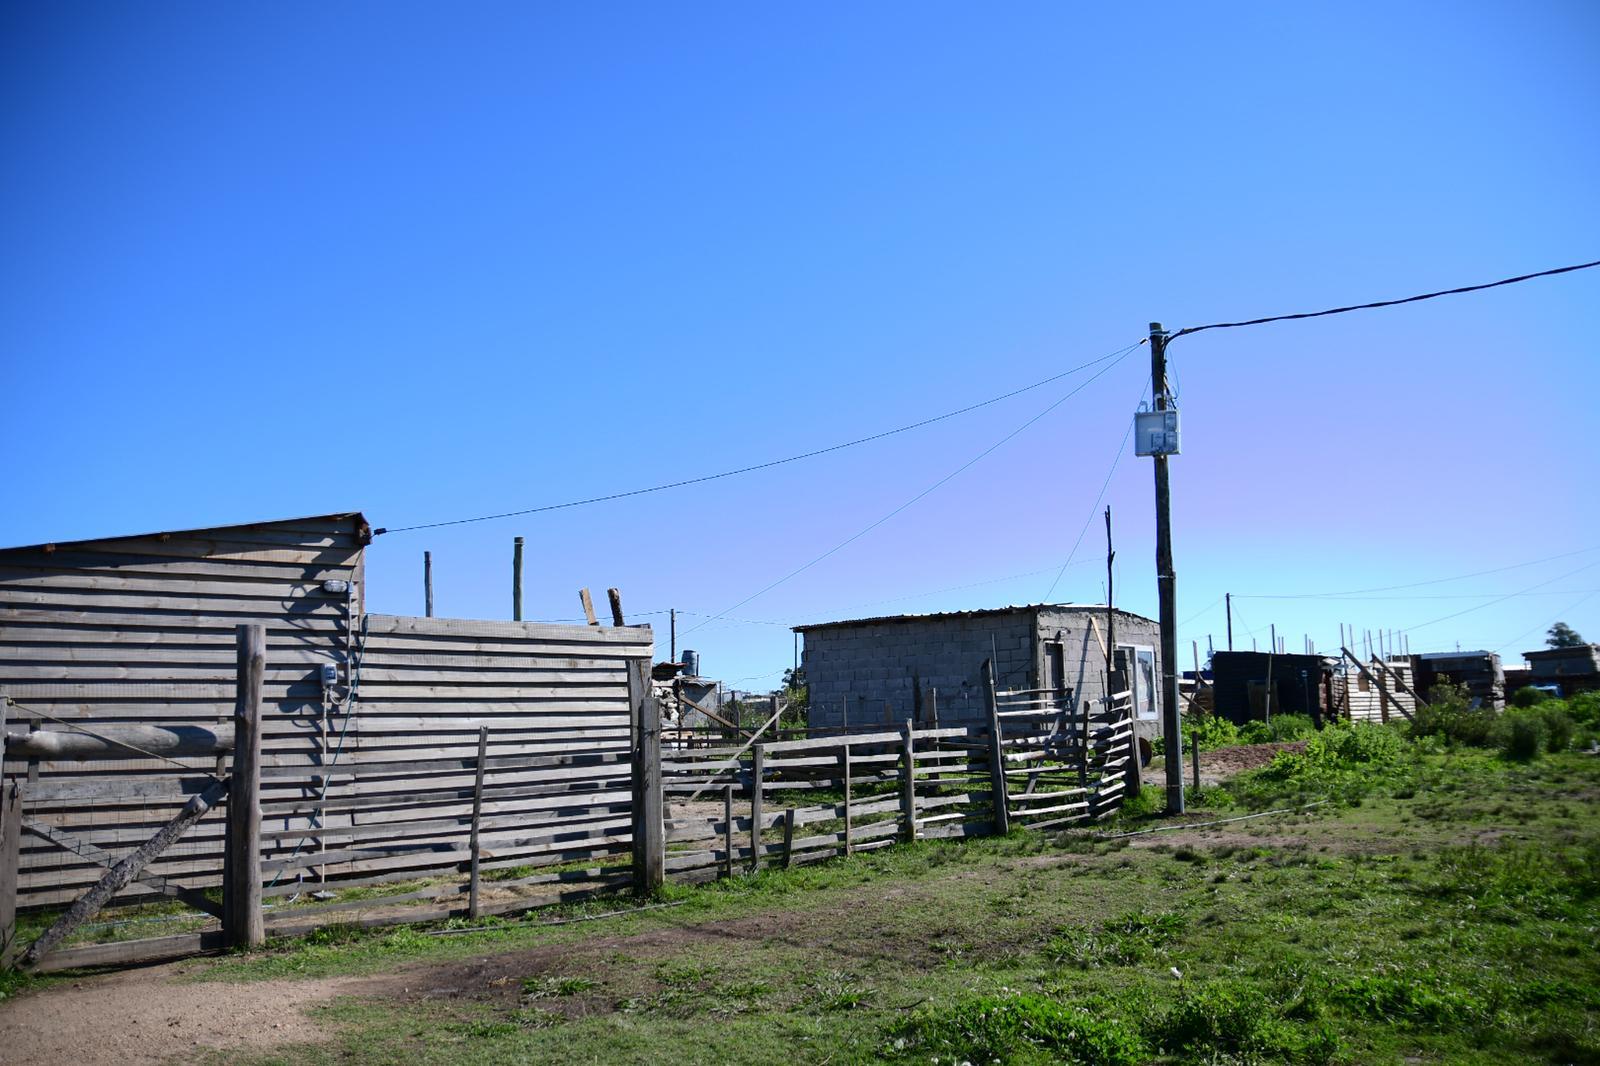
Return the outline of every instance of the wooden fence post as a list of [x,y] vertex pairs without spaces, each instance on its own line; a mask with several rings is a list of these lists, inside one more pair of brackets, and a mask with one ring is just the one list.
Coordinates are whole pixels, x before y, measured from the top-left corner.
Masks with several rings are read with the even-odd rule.
[[1081,788],[1087,788],[1087,780],[1089,756],[1089,732],[1091,713],[1091,702],[1087,700],[1082,700],[1082,712],[1078,731],[1079,765],[1079,784]]
[[261,822],[260,793],[262,692],[266,648],[265,627],[260,624],[238,625],[236,637],[236,699],[234,719],[234,748],[228,788],[223,920],[224,938],[230,946],[253,948],[261,945],[265,939],[262,906]]
[[905,722],[903,738],[903,754],[901,772],[901,802],[905,839],[909,842],[914,842],[917,838],[915,781],[914,723],[909,719]]
[[764,744],[758,743],[753,746],[751,797],[751,859],[750,868],[752,873],[759,869],[761,858],[761,839],[763,807]]
[[983,682],[990,727],[990,755],[991,803],[993,811],[994,831],[997,835],[1006,835],[1010,830],[1009,799],[1006,777],[1001,721],[998,715],[998,705],[992,660],[985,660],[983,667]]
[[735,860],[734,829],[733,786],[730,782],[724,789],[724,847],[725,853],[724,876],[729,878],[733,876]]
[[647,895],[655,893],[665,881],[665,845],[664,804],[660,749],[660,708],[650,689],[649,659],[630,659],[628,674],[634,738],[632,765],[633,791],[632,838],[634,887],[637,893]]
[[794,832],[796,824],[796,810],[791,806],[785,810],[784,825],[783,860],[783,867],[787,870],[792,864],[792,852]]
[[[19,780],[0,777],[0,970],[11,968],[16,955],[16,913],[19,881],[20,839],[22,831],[22,786]],[[0,695],[0,745],[3,745],[7,698]]]
[[850,745],[846,742],[841,753],[844,800],[844,837],[845,855],[849,858],[853,853],[853,824],[851,808],[852,800],[852,773],[850,761]]
[[488,726],[480,726],[469,845],[470,853],[469,916],[475,918],[479,916],[479,900],[481,855],[480,840],[481,816],[488,737]]

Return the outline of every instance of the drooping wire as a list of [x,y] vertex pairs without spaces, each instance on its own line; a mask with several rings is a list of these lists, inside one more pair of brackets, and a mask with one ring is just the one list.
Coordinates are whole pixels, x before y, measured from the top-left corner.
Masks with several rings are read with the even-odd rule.
[[1310,319],[1362,310],[1383,308],[1429,300],[1445,296],[1469,293],[1592,268],[1600,266],[1600,259],[1502,279],[1491,282],[1458,287],[1401,298],[1338,307],[1312,312],[1286,314],[1239,321],[1213,323],[1179,330],[1168,337],[1168,341],[1212,329],[1245,327],[1283,321]]
[[1048,603],[1066,570],[1072,563],[1075,556],[1096,516],[1113,477],[1125,453],[1129,439],[1133,430],[1134,422],[1130,419],[1127,428],[1115,454],[1111,466],[1091,507],[1088,516],[1064,562],[1057,570],[1053,579],[1042,599]]
[[1115,367],[1143,341],[1127,346],[1111,355],[1112,360],[1087,379],[949,473],[886,514],[827,550],[724,610],[686,630],[684,636],[729,614],[813,567],[890,520],[944,485],[1032,426]]
[[1030,384],[972,404],[909,424],[836,444],[786,457],[706,475],[641,488],[534,507],[491,514],[374,530],[373,536],[502,519],[590,505],[689,486],[772,468],[854,447],[924,427],[980,409],[1039,388],[1125,354],[1128,349],[1121,349]]
[[1505,572],[1580,555],[1600,550],[1600,544],[1533,560],[1449,577],[1402,584],[1341,591],[1303,594],[1253,594],[1233,593],[1234,599],[1338,599],[1366,594],[1395,591],[1446,583]]

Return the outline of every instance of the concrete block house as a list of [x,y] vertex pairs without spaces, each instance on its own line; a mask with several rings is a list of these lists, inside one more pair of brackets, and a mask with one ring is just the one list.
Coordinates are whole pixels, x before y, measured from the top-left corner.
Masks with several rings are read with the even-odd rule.
[[[923,725],[987,725],[981,669],[984,660],[993,658],[998,690],[1037,689],[1071,692],[1074,701],[1099,700],[1106,691],[1106,649],[1112,637],[1104,605],[1036,604],[957,612],[876,617],[796,626],[804,641],[802,659],[809,692],[808,726],[815,731],[899,726],[909,719]],[[1115,671],[1111,691],[1132,690],[1139,735],[1149,741],[1160,734],[1160,647],[1158,623],[1140,615],[1114,610]]]

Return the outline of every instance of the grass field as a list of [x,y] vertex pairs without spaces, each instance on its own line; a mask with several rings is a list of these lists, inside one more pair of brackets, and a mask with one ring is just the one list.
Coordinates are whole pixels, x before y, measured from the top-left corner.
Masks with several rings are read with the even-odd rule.
[[[328,1040],[228,1055],[225,1061],[311,1063],[674,1062],[1339,1062],[1600,1063],[1600,831],[1593,814],[1600,791],[1600,758],[1568,753],[1517,764],[1479,750],[1447,753],[1385,736],[1280,760],[1202,798],[1200,818],[1331,795],[1335,802],[1296,814],[1100,842],[1078,833],[914,845],[840,861],[666,892],[671,906],[586,923],[536,926],[549,912],[460,936],[328,931],[311,941],[195,967],[186,980],[231,982],[367,974],[317,1013]],[[591,902],[590,912],[626,905]]]

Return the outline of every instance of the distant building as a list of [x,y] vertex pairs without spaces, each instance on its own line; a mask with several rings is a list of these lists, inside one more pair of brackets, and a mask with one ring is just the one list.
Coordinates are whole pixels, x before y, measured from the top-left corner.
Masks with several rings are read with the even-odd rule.
[[1600,688],[1600,645],[1587,644],[1568,648],[1549,648],[1523,653],[1530,666],[1531,683],[1537,685],[1554,684],[1559,686],[1563,696],[1569,696],[1579,692]]
[[1497,709],[1504,708],[1507,693],[1505,672],[1497,653],[1481,651],[1431,653],[1411,656],[1413,671],[1416,677],[1416,693],[1426,700],[1433,686],[1442,680],[1465,685],[1475,703]]
[[1073,701],[1098,700],[1105,694],[1106,648],[1115,640],[1113,692],[1132,691],[1139,735],[1149,741],[1160,734],[1160,696],[1159,625],[1153,620],[1121,610],[1113,611],[1115,635],[1108,633],[1108,612],[1105,606],[1040,604],[971,611],[864,618],[794,627],[804,637],[803,666],[809,689],[809,725],[813,730],[897,726],[911,719],[922,725],[988,724],[981,670],[984,660],[994,659],[997,689],[1070,693]]
[[1335,671],[1331,660],[1316,654],[1273,654],[1260,652],[1218,651],[1213,654],[1211,670],[1216,714],[1236,724],[1265,719],[1270,714],[1300,714],[1321,722],[1337,704],[1331,684]]

